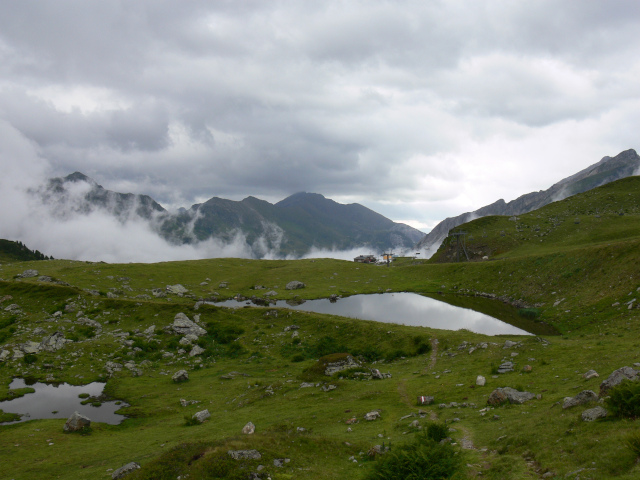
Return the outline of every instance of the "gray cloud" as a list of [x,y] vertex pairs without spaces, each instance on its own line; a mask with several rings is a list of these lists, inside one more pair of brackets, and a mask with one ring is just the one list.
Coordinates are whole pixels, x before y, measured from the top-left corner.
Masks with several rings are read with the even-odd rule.
[[32,146],[47,172],[62,176],[79,169],[110,189],[149,194],[168,207],[186,206],[213,196],[237,199],[252,195],[274,202],[299,190],[321,193],[338,201],[359,202],[390,217],[427,227],[448,216],[471,210],[502,197],[510,199],[532,190],[542,189],[600,159],[634,146],[639,91],[640,45],[636,40],[640,19],[640,5],[629,1],[533,2],[490,1],[262,2],[141,0],[136,2],[0,1],[0,118]]

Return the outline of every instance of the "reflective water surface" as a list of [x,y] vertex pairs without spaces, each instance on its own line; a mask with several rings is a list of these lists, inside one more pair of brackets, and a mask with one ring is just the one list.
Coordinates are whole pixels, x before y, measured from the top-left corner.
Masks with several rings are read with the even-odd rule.
[[80,393],[87,393],[92,397],[99,397],[103,391],[105,383],[94,382],[83,386],[75,386],[64,383],[56,385],[37,382],[28,386],[23,379],[14,379],[9,386],[10,389],[17,389],[27,387],[32,387],[36,391],[11,400],[0,402],[0,408],[6,413],[23,414],[19,422],[35,419],[67,419],[76,411],[93,421],[111,424],[120,424],[126,417],[115,412],[119,409],[128,405],[123,402],[118,406],[115,401],[104,402],[98,408],[89,404],[81,405],[83,398],[79,398]]
[[[334,302],[327,299],[308,300],[299,305],[291,305],[281,299],[271,306],[347,317],[413,326],[423,326],[439,329],[454,330],[465,329],[478,333],[489,335],[499,335],[503,334],[518,335],[532,335],[526,331],[497,319],[473,310],[457,307],[437,300],[413,293],[403,292],[363,295],[357,295],[341,298]],[[245,301],[228,300],[214,305],[235,308],[239,308],[252,303]]]

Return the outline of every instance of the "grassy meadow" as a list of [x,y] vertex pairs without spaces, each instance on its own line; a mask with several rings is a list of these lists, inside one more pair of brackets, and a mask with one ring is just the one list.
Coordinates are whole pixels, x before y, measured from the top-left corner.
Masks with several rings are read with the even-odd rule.
[[[85,434],[63,433],[64,420],[36,420],[0,425],[0,460],[3,478],[107,479],[115,469],[135,460],[142,468],[125,478],[248,478],[254,471],[263,478],[366,479],[385,458],[421,436],[430,424],[446,425],[461,467],[451,478],[523,479],[528,478],[585,479],[639,479],[638,452],[628,440],[638,435],[637,419],[612,417],[584,423],[579,414],[588,407],[561,408],[563,399],[586,389],[598,392],[600,383],[616,369],[640,362],[640,296],[640,177],[631,177],[514,218],[487,216],[464,225],[471,262],[451,263],[455,245],[445,244],[431,261],[402,258],[387,267],[327,259],[287,261],[273,260],[215,259],[151,264],[113,264],[59,260],[0,263],[0,350],[10,351],[58,331],[72,341],[59,350],[0,361],[0,401],[27,393],[8,390],[12,378],[79,384],[106,380],[106,395],[129,404],[119,411],[129,417],[118,426],[94,422]],[[262,297],[271,290],[277,299],[308,299],[392,291],[410,291],[483,312],[536,333],[530,336],[496,336],[372,322],[276,308],[245,308],[230,310],[198,302],[231,298],[237,295]],[[165,329],[181,311],[208,332],[196,341],[205,352],[191,358],[177,335]],[[496,387],[510,387],[540,395],[524,404],[487,407],[488,396]],[[363,366],[327,377],[319,366],[319,358],[347,352],[361,360]],[[258,449],[261,460],[232,460],[228,450]],[[153,291],[179,283],[189,292],[156,297]],[[212,416],[202,424],[189,425],[188,418],[206,407]],[[105,363],[136,363],[109,376]],[[361,374],[373,368],[392,376],[377,381]],[[513,373],[497,374],[498,365],[508,360],[516,364]],[[189,372],[188,382],[174,383],[171,376],[183,368]],[[286,290],[284,286],[293,279],[306,283],[304,290]],[[417,396],[434,396],[433,405],[418,406]],[[252,436],[241,433],[249,420],[257,427]],[[18,278],[27,269],[37,269],[38,277]],[[376,444],[392,449],[386,455],[374,454]],[[601,376],[585,380],[581,374],[595,369]],[[367,422],[364,415],[377,409],[381,416]],[[82,323],[79,318],[94,320],[101,328]],[[487,378],[484,386],[475,385],[478,374]],[[199,402],[182,407],[180,399]],[[279,468],[273,460],[290,459]],[[504,349],[505,340],[518,344]]]

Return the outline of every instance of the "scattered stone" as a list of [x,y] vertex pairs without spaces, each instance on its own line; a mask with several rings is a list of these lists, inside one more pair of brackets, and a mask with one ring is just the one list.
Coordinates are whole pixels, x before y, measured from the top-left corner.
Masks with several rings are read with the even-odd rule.
[[490,405],[499,405],[508,402],[512,404],[521,404],[534,398],[535,394],[528,392],[521,392],[509,387],[495,389],[489,396],[487,403]]
[[243,427],[242,432],[243,434],[250,435],[254,433],[255,431],[255,425],[251,422],[249,422]]
[[323,384],[322,389],[324,392],[328,392],[337,389],[337,386],[332,384],[328,385],[324,385]]
[[585,390],[572,397],[565,397],[563,403],[562,408],[565,409],[580,405],[583,405],[588,403],[593,402],[598,400],[598,395],[594,392],[590,390]]
[[85,416],[75,411],[69,418],[66,422],[63,428],[65,432],[74,432],[82,430],[82,429],[90,426],[91,420]]
[[0,353],[0,361],[4,361],[8,359],[11,355],[11,352],[8,350],[1,350]]
[[172,376],[172,380],[177,383],[178,382],[183,382],[188,380],[189,379],[187,370],[180,370]]
[[365,414],[364,419],[368,421],[373,421],[379,418],[381,418],[380,412],[378,410],[374,410]]
[[261,455],[258,451],[254,449],[248,450],[229,450],[227,454],[236,460],[249,459],[261,459]]
[[205,349],[199,346],[200,345],[195,345],[191,350],[189,353],[189,357],[193,357],[201,354],[205,352]]
[[606,417],[608,415],[608,411],[600,406],[598,406],[584,411],[581,416],[582,420],[588,422],[596,420],[602,418]]
[[64,347],[67,343],[71,343],[73,341],[64,338],[63,334],[59,332],[56,332],[51,335],[44,338],[43,339],[40,345],[40,349],[50,352],[54,352]]
[[155,331],[155,325],[151,325],[151,326],[146,329],[145,329],[143,333],[146,335],[153,335]]
[[502,374],[514,371],[514,366],[513,362],[507,361],[508,362],[504,362],[499,366],[498,371],[499,374]]
[[154,288],[156,289],[152,289],[152,293],[155,297],[160,298],[164,298],[167,296],[165,290],[158,288]]
[[16,277],[19,278],[28,278],[37,277],[39,274],[40,273],[36,270],[32,269],[27,269],[29,270],[26,270],[22,273],[17,275]]
[[359,367],[360,365],[351,355],[347,355],[345,358],[340,360],[336,362],[327,363],[325,370],[325,375],[331,376],[335,373],[352,368]]
[[20,346],[21,350],[26,354],[34,354],[39,353],[40,349],[40,343],[31,341],[28,341]]
[[192,400],[180,399],[180,403],[182,407],[185,407],[194,404],[196,404],[201,403],[197,400]]
[[616,370],[605,380],[601,383],[600,388],[600,397],[604,396],[609,390],[623,382],[625,380],[638,381],[638,373],[639,372],[630,367],[626,366]]
[[211,416],[207,408],[206,410],[200,411],[198,412],[193,415],[192,418],[200,423],[202,423],[206,420]]
[[283,331],[286,332],[293,330],[298,330],[300,327],[296,325],[289,325],[291,326],[286,326]]
[[356,417],[353,417],[349,419],[344,422],[348,425],[350,425],[358,423],[358,421]]
[[275,467],[282,468],[285,464],[290,462],[290,459],[288,458],[281,458],[279,459],[274,459],[273,463]]
[[486,382],[486,378],[484,376],[480,375],[478,375],[476,379],[476,385],[479,386],[485,386]]
[[190,334],[197,336],[201,336],[206,334],[206,330],[199,326],[194,322],[189,319],[184,313],[180,312],[175,316],[173,324],[171,326],[172,330],[176,333],[185,336]]
[[271,296],[277,296],[277,292],[272,290],[270,291],[265,293],[264,296],[270,297]]
[[306,428],[302,427],[297,427],[296,430],[297,433],[304,433],[308,430]]
[[120,479],[131,473],[136,470],[141,468],[139,464],[135,462],[131,462],[119,468],[112,473],[112,480]]
[[166,288],[167,292],[178,295],[182,295],[188,292],[188,291],[185,287],[180,284],[175,284],[177,285],[167,285]]
[[297,281],[292,281],[288,283],[285,288],[288,290],[292,290],[305,288],[306,286],[303,282]]
[[505,349],[514,347],[518,345],[518,343],[513,341],[507,340],[506,340],[503,347]]

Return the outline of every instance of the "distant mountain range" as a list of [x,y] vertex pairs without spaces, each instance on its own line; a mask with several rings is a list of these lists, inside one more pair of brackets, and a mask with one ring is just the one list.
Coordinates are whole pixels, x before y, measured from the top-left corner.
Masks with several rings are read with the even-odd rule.
[[530,212],[548,204],[617,180],[640,173],[640,158],[634,149],[630,149],[622,152],[614,157],[604,157],[597,163],[555,184],[547,190],[525,194],[510,202],[506,202],[502,199],[472,212],[468,212],[455,217],[447,218],[440,223],[416,245],[415,249],[427,251],[430,255],[434,253],[453,228],[477,218],[492,215],[518,215]]
[[192,244],[213,239],[229,243],[241,240],[246,242],[257,259],[269,254],[279,256],[302,256],[312,248],[342,250],[362,248],[364,253],[374,252],[379,253],[388,249],[411,249],[425,234],[407,225],[395,222],[359,204],[341,204],[316,193],[296,193],[275,204],[249,196],[240,202],[216,197],[172,214],[149,196],[129,193],[125,194],[107,190],[82,173],[76,172],[63,178],[53,178],[38,194],[46,204],[52,206],[56,216],[85,215],[98,211],[109,214],[124,222],[137,219],[145,221],[167,241],[174,244]]

